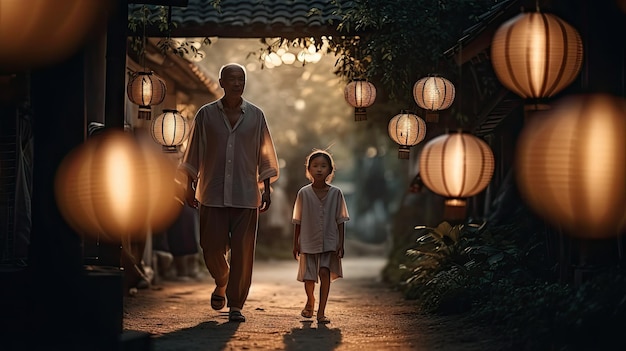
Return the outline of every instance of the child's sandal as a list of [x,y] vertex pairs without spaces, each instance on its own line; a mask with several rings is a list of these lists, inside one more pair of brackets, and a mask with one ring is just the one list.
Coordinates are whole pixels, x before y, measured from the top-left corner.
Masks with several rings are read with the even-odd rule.
[[301,316],[305,318],[312,318],[313,314],[313,307],[308,305],[304,307],[304,308],[301,312]]

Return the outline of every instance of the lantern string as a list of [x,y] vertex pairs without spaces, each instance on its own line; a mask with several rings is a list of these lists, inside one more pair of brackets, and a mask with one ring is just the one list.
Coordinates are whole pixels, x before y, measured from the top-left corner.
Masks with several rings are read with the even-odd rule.
[[[435,73],[438,68],[439,70],[439,59],[441,47],[441,40],[436,40],[436,51],[435,64],[433,70]],[[436,16],[437,26],[438,30],[441,25],[440,20],[441,0],[437,0],[437,14]]]
[[460,39],[458,40],[459,46],[460,61],[459,70],[459,80],[460,84],[459,95],[459,113],[462,118],[463,112],[463,99],[462,95],[463,87],[463,66],[464,62],[463,55],[462,50],[463,52],[463,47],[462,40]]
[[[166,48],[172,45],[171,37],[172,19],[172,6],[170,5],[168,6],[167,19],[167,36],[166,41],[167,39],[167,44]],[[164,55],[166,54],[164,53],[163,53]]]
[[144,4],[142,7],[142,36],[141,59],[141,65],[143,66],[144,70],[145,71],[146,71],[145,58],[145,52],[147,44],[146,33],[147,12],[148,10],[146,5]]
[[365,78],[364,69],[362,63],[362,54],[360,36],[357,40],[355,47],[356,53],[355,51],[356,61],[355,66],[357,72],[356,77],[352,77],[353,79],[356,78]]

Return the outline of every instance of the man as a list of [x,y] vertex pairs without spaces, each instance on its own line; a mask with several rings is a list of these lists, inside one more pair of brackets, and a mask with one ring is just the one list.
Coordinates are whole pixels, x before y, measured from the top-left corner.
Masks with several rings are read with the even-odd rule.
[[[188,176],[186,199],[187,204],[195,208],[200,207],[200,243],[206,265],[216,284],[211,299],[212,309],[221,310],[227,304],[229,308],[229,322],[245,322],[245,317],[241,312],[247,298],[251,282],[259,212],[265,212],[270,206],[270,186],[279,176],[278,162],[272,138],[263,111],[242,97],[246,81],[246,69],[239,64],[231,63],[220,68],[219,81],[225,95],[217,101],[202,106],[196,114],[187,148],[180,167]],[[262,195],[259,189],[262,182],[264,189]]]

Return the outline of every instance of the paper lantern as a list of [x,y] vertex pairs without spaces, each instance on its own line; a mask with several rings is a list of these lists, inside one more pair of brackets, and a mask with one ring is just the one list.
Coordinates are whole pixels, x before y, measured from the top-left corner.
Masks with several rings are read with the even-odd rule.
[[181,113],[174,109],[165,109],[162,114],[153,120],[151,124],[151,133],[153,140],[161,145],[164,152],[177,152],[177,146],[181,145],[187,138],[189,134],[189,127],[185,118]]
[[423,119],[408,111],[401,111],[401,113],[395,116],[389,121],[388,128],[388,133],[391,139],[399,145],[398,158],[403,159],[409,159],[410,148],[420,142],[425,138],[426,130],[426,125]]
[[354,107],[355,111],[354,118],[355,116],[355,121],[362,121],[367,119],[366,108],[370,106],[374,103],[376,96],[376,89],[373,84],[362,79],[356,79],[349,83],[344,89],[344,98],[350,105]]
[[108,15],[113,7],[114,2],[110,0],[95,1],[73,0],[1,0],[0,5],[0,66],[3,72],[8,73],[45,66],[59,62],[67,58],[79,50],[80,46],[91,36],[105,32]]
[[583,52],[582,40],[576,29],[555,15],[537,12],[520,14],[501,25],[493,36],[491,48],[491,61],[496,74],[500,82],[508,89],[525,99],[537,100],[551,97],[561,91],[575,80],[582,66]]
[[467,133],[458,132],[441,135],[429,141],[422,149],[419,160],[420,172],[423,183],[432,191],[446,198],[446,206],[465,206],[467,198],[475,195],[484,190],[491,180],[494,169],[494,156],[489,146],[482,139]]
[[132,103],[139,105],[138,118],[141,119],[151,120],[151,106],[160,104],[164,100],[166,93],[166,86],[164,81],[150,71],[139,71],[132,74],[127,86],[127,96]]
[[60,212],[67,222],[78,234],[96,237],[103,234],[110,238],[142,236],[149,230],[156,232],[166,229],[177,216],[181,208],[176,198],[179,190],[175,182],[176,165],[160,152],[154,143],[142,141],[123,131],[110,130],[94,136],[68,154],[61,163],[55,178],[55,196]]
[[426,122],[438,122],[438,111],[449,108],[453,102],[455,97],[455,87],[450,81],[442,77],[436,76],[430,76],[419,79],[414,85],[413,90],[413,96],[419,107],[426,110]]
[[558,101],[552,110],[540,112],[541,118],[534,118],[522,131],[518,140],[516,160],[516,174],[520,192],[528,205],[551,224],[562,227],[566,233],[579,237],[592,238],[605,238],[616,235],[625,227],[626,209],[626,103],[623,99],[604,94],[571,96]]

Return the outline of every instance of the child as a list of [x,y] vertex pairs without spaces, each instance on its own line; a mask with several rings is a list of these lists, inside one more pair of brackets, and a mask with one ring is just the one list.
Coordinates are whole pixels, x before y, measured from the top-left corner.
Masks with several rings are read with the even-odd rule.
[[315,303],[314,289],[319,277],[320,286],[319,297],[320,298],[317,315],[317,322],[323,324],[330,323],[330,319],[324,315],[331,282],[342,277],[342,267],[341,260],[344,255],[344,236],[345,230],[344,223],[350,219],[342,191],[338,188],[329,184],[333,180],[335,167],[332,157],[327,151],[315,150],[306,158],[306,176],[312,183],[304,186],[298,191],[293,211],[294,234],[293,253],[294,258],[299,261],[297,280],[304,283],[307,301],[301,315],[306,318],[312,318]]

